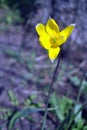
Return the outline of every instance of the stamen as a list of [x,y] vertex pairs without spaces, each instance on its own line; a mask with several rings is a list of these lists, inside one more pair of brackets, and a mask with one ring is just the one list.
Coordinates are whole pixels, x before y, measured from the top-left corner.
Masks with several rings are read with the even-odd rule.
[[57,37],[51,37],[50,41],[51,45],[51,47],[55,48],[56,46],[57,48],[57,39],[58,41]]

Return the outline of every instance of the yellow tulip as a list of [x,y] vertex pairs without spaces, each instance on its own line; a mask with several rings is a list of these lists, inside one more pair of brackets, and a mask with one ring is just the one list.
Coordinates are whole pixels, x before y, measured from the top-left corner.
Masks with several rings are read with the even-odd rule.
[[68,37],[69,37],[73,30],[75,26],[75,24],[72,24],[68,26],[64,29],[61,31],[60,31],[59,27],[55,21],[55,20],[51,18],[47,21],[46,25],[45,25],[41,23],[37,24],[36,26],[36,30],[39,36],[39,40],[41,45],[47,50],[48,50],[48,55],[52,63],[53,63],[53,62],[57,57],[60,51],[60,46],[64,43],[65,43]]

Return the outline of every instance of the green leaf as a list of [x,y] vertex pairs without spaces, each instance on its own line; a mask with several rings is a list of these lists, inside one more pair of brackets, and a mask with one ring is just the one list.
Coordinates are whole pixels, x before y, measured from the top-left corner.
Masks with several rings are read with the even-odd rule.
[[14,94],[11,90],[8,90],[8,94],[9,98],[11,101],[13,105],[18,106],[19,104],[19,102]]
[[59,100],[56,94],[57,93],[53,93],[51,100],[51,104],[55,107],[57,107],[56,111],[55,109],[56,115],[57,115],[59,119],[63,120],[64,118],[64,116],[62,110],[61,111]]
[[71,130],[78,130],[78,128],[74,128]]
[[84,126],[83,130],[87,130],[87,126]]
[[17,58],[19,54],[17,54],[19,53],[13,50],[9,49],[8,50],[7,49],[5,53],[9,56],[12,57]]
[[[30,114],[34,112],[45,111],[45,109],[43,108],[28,108],[21,110],[15,113],[10,120],[10,122],[8,124],[8,130],[12,130],[12,129],[17,121],[22,117],[26,117],[29,113]],[[48,111],[52,111],[58,108],[48,108]]]
[[74,85],[79,86],[80,82],[80,79],[76,76],[72,77],[70,77],[70,80]]
[[[74,110],[75,115],[81,107],[83,105],[79,104],[76,104]],[[80,111],[76,117],[75,120],[77,123],[79,119],[80,120],[82,115],[82,111]]]
[[84,80],[82,84],[82,91],[83,89],[86,94],[87,92],[87,81]]
[[78,119],[77,123],[76,121],[77,127],[78,129],[81,130],[83,129],[84,125],[84,121],[81,117],[81,119]]
[[37,95],[36,94],[32,94],[30,97],[31,101],[32,100],[36,99]]
[[57,109],[55,111],[56,114],[60,120],[64,120],[65,116],[66,113],[67,115],[68,110],[69,110],[73,103],[74,102],[70,99],[66,97],[62,97],[61,99],[59,98],[58,97],[56,93],[53,93],[52,97],[50,101],[50,102],[53,107],[57,107]]

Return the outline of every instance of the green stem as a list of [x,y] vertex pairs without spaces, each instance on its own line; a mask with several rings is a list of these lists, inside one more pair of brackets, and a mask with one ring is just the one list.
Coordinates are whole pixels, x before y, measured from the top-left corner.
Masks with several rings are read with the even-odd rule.
[[[73,108],[72,109],[72,115],[74,111],[74,107],[78,104],[82,91],[82,86],[83,88],[82,84],[85,78],[86,74],[87,73],[84,73],[80,82],[80,83],[79,87],[80,86],[79,90],[76,101]],[[73,116],[72,117],[69,122],[67,126],[66,130],[69,129],[69,128],[71,125],[73,121],[77,115],[82,109],[83,107],[83,105],[80,109],[79,111],[78,109],[79,112],[76,112],[78,113]]]
[[53,85],[54,82],[56,78],[57,70],[59,68],[60,58],[60,54],[58,60],[58,61],[55,69],[53,75],[49,88],[48,92],[47,101],[46,107],[43,120],[42,129],[40,130],[44,130],[46,125],[46,121],[48,110],[48,106],[51,93]]
[[76,113],[76,115],[75,113],[72,117],[66,130],[68,130],[74,120],[78,115],[85,107],[86,105],[87,107],[87,102],[83,104]]
[[68,121],[71,116],[71,111],[69,111],[66,116],[65,118],[56,130],[62,130],[65,124],[68,124],[66,122]]
[[84,73],[82,78],[80,82],[80,83],[79,87],[80,86],[79,90],[76,101],[75,106],[79,101],[81,95],[82,89],[82,86],[83,88],[82,84],[85,78],[86,74],[87,73]]

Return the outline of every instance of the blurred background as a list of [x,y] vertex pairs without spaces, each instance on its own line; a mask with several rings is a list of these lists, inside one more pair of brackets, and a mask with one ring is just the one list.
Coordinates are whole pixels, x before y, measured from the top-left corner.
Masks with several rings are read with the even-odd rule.
[[[28,0],[0,0],[0,124],[1,124],[10,117],[13,111],[18,109],[22,109],[26,107],[45,107],[46,103],[47,92],[57,61],[55,61],[53,65],[48,58],[47,52],[40,45],[38,41],[38,36],[35,30],[36,24],[41,23],[45,24],[49,17],[54,18],[60,27],[61,30],[67,26],[74,23],[77,24],[72,34],[65,44],[62,46],[62,50],[60,66],[58,72],[57,79],[54,84],[53,91],[57,93],[58,97],[66,96],[70,99],[75,100],[79,89],[79,84],[84,74],[87,70],[87,4],[86,0]],[[26,130],[39,130],[41,126],[41,122],[39,122],[43,117],[43,113],[37,113],[33,115],[33,118],[37,118],[36,122],[32,122],[28,119],[23,120],[21,129],[21,123],[14,126],[22,130],[23,126]],[[85,86],[82,92],[82,94],[79,102],[83,103],[87,97],[87,76],[85,82]],[[48,126],[51,126],[50,130],[55,130],[55,123],[51,119],[51,115],[48,119]],[[6,128],[2,129],[6,130]],[[55,116],[54,119],[55,121]]]

